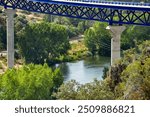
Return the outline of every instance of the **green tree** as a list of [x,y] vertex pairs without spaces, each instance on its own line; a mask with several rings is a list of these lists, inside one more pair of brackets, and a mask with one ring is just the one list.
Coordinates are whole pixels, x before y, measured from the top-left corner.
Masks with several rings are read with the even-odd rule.
[[6,49],[6,26],[5,28],[6,25],[5,18],[1,17],[0,18],[0,50]]
[[85,34],[84,42],[85,40],[85,44],[89,51],[94,55],[97,49],[96,46],[95,41],[96,37],[95,30],[93,28],[89,28],[91,29],[86,30],[84,36]]
[[68,37],[71,38],[79,35],[79,31],[78,28],[71,26],[65,26],[67,30]]
[[15,41],[14,39],[15,43],[15,48],[17,48],[18,38],[18,32],[19,34],[21,30],[22,31],[23,27],[24,29],[28,23],[28,19],[27,21],[26,16],[22,15],[16,15],[15,20],[15,36],[14,34],[15,38]]
[[51,94],[56,91],[58,87],[62,84],[63,80],[63,77],[59,70],[60,69],[57,69],[54,71],[45,64],[44,66],[40,65],[28,64],[30,65],[25,65],[22,67],[18,69],[15,69],[15,68],[7,70],[4,74],[0,75],[0,99],[3,100],[3,99],[8,100],[38,100],[43,99],[41,100],[53,99],[52,95]]
[[149,40],[150,38],[150,27],[136,26],[128,26],[126,31],[123,32],[121,40],[121,47],[124,51],[125,50],[138,46],[136,45],[139,44],[146,40]]
[[15,17],[15,29],[16,33],[20,31],[28,24],[28,19],[27,21],[26,16],[22,15]]
[[67,33],[65,27],[62,26],[57,24],[51,23],[53,24],[46,22],[41,22],[43,23],[30,24],[26,26],[26,28],[21,31],[18,35],[19,38],[18,45],[20,51],[22,56],[25,58],[25,62],[28,63],[32,62],[35,63],[44,63],[45,61],[48,62],[49,60],[49,63],[58,58],[62,55],[66,54],[69,48],[70,47],[68,38],[67,37]]
[[92,54],[95,54],[96,52],[97,51],[99,55],[108,56],[110,56],[111,48],[110,50],[111,37],[109,33],[106,29],[106,25],[98,22],[97,21],[94,25],[94,26],[89,29],[85,31],[85,44],[89,50],[90,52],[91,50]]
[[81,34],[83,34],[85,30],[91,27],[93,23],[94,22],[90,21],[84,20],[86,21],[80,21],[78,24],[78,29]]
[[123,58],[111,67],[109,71],[109,74],[106,79],[109,80],[109,86],[114,93],[115,93],[116,99],[150,99],[150,89],[149,85],[150,81],[150,71],[149,73],[150,67],[150,41],[146,41],[136,47],[125,51],[124,54]]
[[[129,65],[123,72],[121,76],[123,82],[119,84],[123,86],[122,89],[123,92],[121,93],[123,94],[122,97],[124,99],[150,99],[150,94],[149,96],[150,90],[149,84],[150,82],[150,71],[149,73],[150,65],[150,58],[146,58],[148,59],[145,59],[143,63],[140,61],[136,61]],[[121,87],[117,88],[120,89],[120,88]]]
[[0,50],[6,49],[6,30],[5,26],[2,25],[0,28]]
[[61,99],[66,100],[66,99],[70,100],[74,99],[75,100],[104,100],[108,99],[106,100],[114,99],[114,95],[111,91],[106,81],[102,81],[94,80],[93,82],[82,85],[77,82],[74,80],[70,81],[69,81],[66,83],[61,85],[59,89],[58,88],[58,92],[53,94],[57,99]]

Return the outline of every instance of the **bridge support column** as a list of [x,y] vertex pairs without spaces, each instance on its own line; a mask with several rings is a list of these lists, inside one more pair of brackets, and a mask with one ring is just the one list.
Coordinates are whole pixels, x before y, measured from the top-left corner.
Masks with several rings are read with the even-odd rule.
[[11,9],[5,9],[5,13],[7,18],[6,17],[7,27],[7,66],[8,68],[12,68],[14,65],[14,16],[16,12],[15,10]]
[[111,43],[111,65],[114,65],[115,60],[119,59],[120,57],[120,41],[122,32],[126,29],[125,26],[108,26],[106,29],[110,30],[112,36]]

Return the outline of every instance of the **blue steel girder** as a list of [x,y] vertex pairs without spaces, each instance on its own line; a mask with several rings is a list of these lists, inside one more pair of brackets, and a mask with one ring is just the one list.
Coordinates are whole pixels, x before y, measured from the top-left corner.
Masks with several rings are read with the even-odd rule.
[[7,8],[20,9],[29,11],[33,12],[37,12],[42,13],[54,15],[63,16],[74,18],[77,18],[89,20],[95,20],[103,22],[107,22],[110,24],[121,24],[119,25],[126,24],[141,25],[146,26],[150,26],[150,8],[146,9],[124,8],[117,7],[101,6],[96,5],[94,6],[86,4],[86,5],[74,3],[70,3],[58,2],[53,1],[50,3],[35,2],[26,0],[0,0],[0,5],[5,7],[7,10]]

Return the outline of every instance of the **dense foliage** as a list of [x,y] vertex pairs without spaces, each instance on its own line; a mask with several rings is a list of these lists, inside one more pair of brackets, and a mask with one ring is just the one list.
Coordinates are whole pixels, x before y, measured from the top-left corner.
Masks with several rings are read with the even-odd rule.
[[111,66],[110,74],[108,78],[109,79],[110,79],[109,85],[111,88],[115,93],[116,99],[150,99],[150,89],[149,85],[150,79],[150,41],[146,41],[142,44],[141,44],[135,48],[128,50],[124,53],[124,56],[122,60],[114,66],[112,68]]
[[97,51],[99,55],[106,56],[110,56],[111,48],[110,50],[111,37],[109,33],[106,29],[106,25],[103,23],[104,24],[97,22],[93,25],[94,26],[85,31],[85,44],[89,50],[93,55],[94,55]]
[[109,99],[107,100],[114,99],[114,95],[111,91],[109,87],[106,83],[106,82],[95,80],[93,82],[82,85],[73,80],[71,81],[70,81],[65,84],[61,85],[61,86],[58,90],[58,92],[53,95],[58,99],[60,99],[67,100],[65,99],[72,100],[104,100]]
[[52,62],[59,57],[64,54],[66,54],[70,46],[69,44],[69,40],[68,40],[66,31],[65,27],[53,23],[49,23],[41,22],[42,23],[34,24],[30,24],[25,27],[19,34],[18,46],[22,56],[25,58],[25,62],[28,63],[32,62],[33,63],[37,63]]
[[5,23],[6,25],[5,21],[5,18],[1,17],[0,18],[0,50],[2,50],[6,49],[6,30]]
[[44,66],[40,65],[35,65],[31,64],[29,65],[25,65],[22,67],[18,69],[11,69],[7,70],[4,74],[0,75],[0,99],[6,99],[11,100],[9,99],[17,100],[15,99],[23,100],[21,99],[25,100],[44,99],[52,99],[51,93],[56,91],[58,87],[62,84],[63,80],[63,78],[59,70],[60,69],[57,69],[54,71],[45,64]]
[[2,50],[6,49],[6,30],[4,26],[3,26],[1,27],[0,28],[0,50]]
[[85,30],[92,26],[93,22],[94,21],[80,20],[82,19],[72,18],[62,17],[49,15],[45,15],[44,21],[49,22],[53,22],[57,24],[64,25],[66,27],[68,36],[70,37],[68,38],[71,38],[75,36],[78,36],[79,34],[83,34]]
[[[7,41],[6,36],[6,18],[5,17],[0,15],[0,50],[6,50],[6,45]],[[28,22],[25,16],[23,15],[19,16],[15,15],[15,25],[14,23],[15,27],[15,41],[14,39],[15,43],[15,47],[16,49],[16,44],[18,41],[18,39],[17,34],[26,26]]]
[[121,48],[124,50],[126,50],[137,46],[137,44],[141,44],[143,41],[148,40],[150,39],[150,27],[136,26],[128,26],[126,30],[123,32],[121,40]]

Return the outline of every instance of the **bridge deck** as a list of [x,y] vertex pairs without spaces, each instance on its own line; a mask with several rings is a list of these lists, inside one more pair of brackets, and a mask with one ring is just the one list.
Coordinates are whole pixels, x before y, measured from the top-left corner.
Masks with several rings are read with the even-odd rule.
[[26,10],[27,11],[36,12],[54,15],[63,16],[67,17],[83,19],[90,20],[94,20],[103,22],[107,22],[110,24],[117,24],[121,25],[124,24],[141,25],[146,26],[150,26],[150,3],[144,3],[116,2],[100,2],[97,0],[50,0],[0,0],[0,5],[5,7],[7,9],[9,8]]
[[136,10],[144,10],[148,11],[146,10],[150,11],[150,3],[146,3],[134,2],[107,2],[96,0],[29,0],[27,1],[39,2],[43,3],[56,4],[62,4],[66,5],[81,6],[93,7],[108,8],[123,9]]

